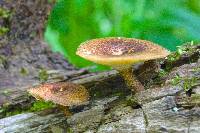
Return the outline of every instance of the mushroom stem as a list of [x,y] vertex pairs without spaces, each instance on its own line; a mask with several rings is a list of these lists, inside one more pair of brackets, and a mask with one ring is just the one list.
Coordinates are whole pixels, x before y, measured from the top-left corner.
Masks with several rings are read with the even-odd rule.
[[66,117],[71,116],[72,116],[72,114],[69,109],[69,107],[60,105],[57,106],[64,112],[64,113]]
[[129,67],[125,69],[117,69],[119,72],[123,77],[127,85],[132,91],[134,93],[136,93],[144,90],[144,87],[141,83],[136,77],[133,72],[133,71],[132,67]]

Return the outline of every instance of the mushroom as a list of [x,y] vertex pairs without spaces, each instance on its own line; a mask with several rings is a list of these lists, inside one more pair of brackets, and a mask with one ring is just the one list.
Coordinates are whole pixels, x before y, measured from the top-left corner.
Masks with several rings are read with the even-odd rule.
[[68,116],[72,113],[69,112],[69,107],[74,105],[76,106],[86,104],[89,98],[89,94],[87,90],[86,90],[84,86],[75,84],[70,82],[60,82],[58,83],[48,83],[38,86],[29,89],[28,92],[34,97],[38,100],[50,101],[56,104],[58,104],[61,109],[64,109],[64,113]]
[[132,65],[137,63],[146,61],[154,59],[163,58],[167,56],[170,52],[160,46],[149,41],[131,38],[117,37],[107,37],[109,38],[104,38],[94,39],[81,43],[81,44],[77,50],[76,54],[88,60],[95,62],[95,63],[109,66],[117,70],[123,76],[125,81],[127,85],[133,92],[134,93],[144,90],[144,86],[139,82],[135,76],[132,71]]

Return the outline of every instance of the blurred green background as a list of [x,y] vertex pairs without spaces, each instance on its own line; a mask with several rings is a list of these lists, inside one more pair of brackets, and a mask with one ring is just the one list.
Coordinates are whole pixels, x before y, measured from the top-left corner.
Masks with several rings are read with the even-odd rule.
[[45,39],[54,51],[59,51],[73,64],[78,67],[93,66],[92,70],[103,70],[105,67],[97,65],[83,59],[75,54],[76,50],[80,43],[90,39],[111,36],[119,36],[144,39],[149,40],[159,44],[172,51],[176,50],[176,46],[180,45],[185,42],[192,41],[200,41],[200,0],[58,0],[52,11],[49,18],[45,34]]

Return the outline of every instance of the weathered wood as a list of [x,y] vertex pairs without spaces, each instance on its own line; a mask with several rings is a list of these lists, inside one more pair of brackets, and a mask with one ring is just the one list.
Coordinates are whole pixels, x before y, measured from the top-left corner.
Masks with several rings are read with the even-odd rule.
[[21,114],[6,118],[2,119],[1,118],[0,125],[0,132],[3,133],[21,133],[19,132],[28,133],[42,133],[44,132],[49,133],[51,129],[51,125],[53,129],[53,124],[55,127],[58,123],[58,126],[62,126],[61,123],[64,124],[66,120],[66,117],[61,113],[56,113],[43,116],[39,115],[40,114],[31,113],[27,113],[25,114]]
[[[120,97],[113,97],[111,98],[107,98],[103,100],[95,100],[91,106],[91,107],[88,106],[86,110],[82,112],[75,114],[72,116],[68,118],[61,113],[54,109],[50,109],[35,113],[25,113],[5,118],[1,119],[0,120],[0,133],[5,133],[3,132],[10,133],[39,133],[44,133],[55,132],[55,133],[59,132],[64,133],[70,130],[71,126],[72,126],[78,130],[81,131],[85,130],[89,126],[96,128],[101,121],[104,115],[104,111],[109,108],[109,106],[119,98]],[[79,126],[80,127],[78,129],[77,126]]]
[[[115,132],[119,131],[123,133],[132,132],[160,132],[164,131],[169,132],[173,131],[176,132],[198,132],[200,129],[198,124],[200,123],[200,108],[196,106],[199,105],[199,98],[200,92],[199,87],[199,78],[196,85],[194,84],[193,92],[189,98],[196,98],[191,101],[183,102],[178,101],[177,98],[178,97],[186,98],[186,95],[184,91],[184,87],[181,82],[174,86],[169,85],[169,81],[174,79],[173,75],[176,73],[181,73],[181,78],[193,76],[195,75],[197,78],[200,74],[198,69],[200,65],[200,59],[199,62],[191,64],[184,65],[173,70],[169,73],[170,77],[163,86],[156,89],[152,88],[153,89],[146,90],[140,93],[136,94],[137,99],[141,105],[141,107],[133,108],[132,105],[127,98],[124,99],[118,96],[112,96],[111,95],[109,99],[108,96],[102,97],[98,100],[92,100],[89,105],[86,106],[70,117],[68,118],[64,117],[61,113],[56,113],[52,111],[46,113],[43,111],[37,114],[31,113],[27,113],[14,116],[6,118],[0,120],[0,131],[14,132],[18,133],[29,132],[48,132],[52,131],[57,132],[61,132],[72,131],[76,133],[80,132],[91,132],[106,133]],[[95,83],[106,80],[107,81],[109,77],[115,76],[115,70],[110,72],[105,72],[92,76],[85,76],[90,79],[94,79]],[[91,81],[86,80],[82,80],[76,79],[76,83],[88,84],[90,86]],[[190,105],[188,110],[188,105],[186,108],[186,103]],[[184,73],[187,69],[189,73]],[[106,78],[103,76],[106,74]]]

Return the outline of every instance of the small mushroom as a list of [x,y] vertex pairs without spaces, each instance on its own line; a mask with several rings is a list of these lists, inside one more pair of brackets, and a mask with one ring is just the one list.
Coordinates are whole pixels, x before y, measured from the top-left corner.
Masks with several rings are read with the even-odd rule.
[[163,58],[167,56],[170,52],[160,46],[149,41],[131,38],[117,37],[110,37],[106,38],[102,38],[90,40],[82,43],[81,44],[77,50],[76,54],[86,59],[94,62],[100,64],[110,66],[115,69],[119,71],[120,74],[124,77],[125,81],[130,89],[135,93],[144,90],[144,88],[142,84],[137,80],[132,71],[132,65],[137,63],[146,61],[154,59]]
[[84,86],[75,84],[70,82],[61,82],[57,83],[49,83],[38,86],[35,87],[28,90],[29,93],[38,100],[50,101],[54,103],[59,105],[62,109],[64,109],[65,114],[68,116],[71,114],[68,107],[73,106],[83,105],[83,104],[87,103],[87,102],[89,98],[89,94],[87,90],[86,90]]

